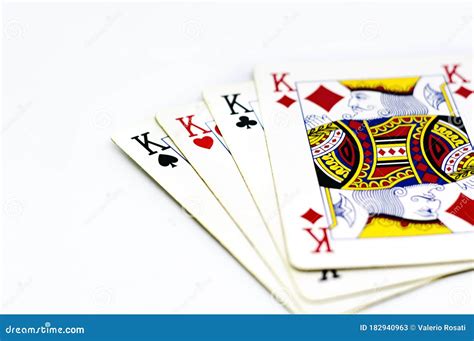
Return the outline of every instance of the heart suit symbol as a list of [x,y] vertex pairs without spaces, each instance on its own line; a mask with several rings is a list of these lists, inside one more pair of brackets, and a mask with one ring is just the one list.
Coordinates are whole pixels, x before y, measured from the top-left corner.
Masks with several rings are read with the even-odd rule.
[[205,136],[201,138],[195,138],[193,141],[196,145],[202,148],[210,149],[212,147],[213,143],[213,138],[208,136]]

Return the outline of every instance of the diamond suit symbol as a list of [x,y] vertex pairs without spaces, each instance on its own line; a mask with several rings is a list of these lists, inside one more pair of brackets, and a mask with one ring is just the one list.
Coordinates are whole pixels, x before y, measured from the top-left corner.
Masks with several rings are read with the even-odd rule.
[[313,224],[317,221],[323,216],[321,215],[312,209],[310,207],[307,212],[302,215],[301,217],[307,220]]
[[285,95],[284,96],[280,98],[277,102],[283,105],[288,108],[289,107],[295,102],[297,101]]
[[460,88],[455,91],[455,93],[465,98],[468,98],[474,91],[467,88],[463,86],[460,87]]
[[474,226],[474,201],[465,195],[461,193],[453,204],[445,211],[464,220]]
[[324,109],[328,112],[333,108],[333,106],[337,104],[343,97],[321,85],[312,93],[306,97],[306,99],[316,104]]

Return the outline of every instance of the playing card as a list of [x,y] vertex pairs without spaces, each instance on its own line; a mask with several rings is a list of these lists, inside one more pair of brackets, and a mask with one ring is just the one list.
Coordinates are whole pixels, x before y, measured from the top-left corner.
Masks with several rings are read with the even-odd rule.
[[187,158],[215,195],[268,265],[279,279],[287,277],[287,270],[281,261],[277,250],[270,237],[263,220],[226,146],[219,138],[221,138],[220,130],[215,124],[204,103],[200,102],[171,110],[160,111],[156,118],[161,126],[167,133],[182,153]]
[[[360,292],[372,287],[388,286],[440,274],[447,271],[452,267],[472,267],[472,263],[461,265],[448,265],[384,269],[376,269],[369,271],[310,271],[305,272],[297,271],[289,266],[286,253],[276,197],[264,136],[263,127],[259,118],[259,108],[253,83],[243,83],[204,90],[203,95],[213,117],[219,128],[219,134],[223,139],[248,187],[260,211],[284,262],[289,269],[290,274],[302,296],[309,300],[315,300]],[[249,126],[248,122],[256,122]]]
[[468,132],[472,132],[471,107],[467,102],[472,100],[470,60],[438,60],[398,60],[261,66],[256,69],[255,77],[266,138],[290,261],[293,266],[305,270],[328,268],[377,267],[437,263],[474,259],[470,246],[473,240],[473,154]]
[[427,284],[434,279],[429,279],[382,291],[375,291],[369,295],[365,295],[326,304],[317,305],[304,303],[300,305],[298,298],[294,299],[290,295],[288,290],[282,286],[258,255],[254,249],[190,165],[177,150],[163,131],[156,123],[153,118],[137,125],[114,134],[113,141],[133,160],[158,183],[179,203],[257,279],[264,286],[268,289],[274,298],[278,300],[293,312],[325,313],[354,312],[375,303]]
[[[445,271],[451,271],[447,268],[433,271],[430,267],[414,270],[412,275],[399,279],[392,279],[392,271],[380,271],[381,276],[371,276],[369,271],[354,271],[341,274],[335,270],[326,270],[312,276],[300,275],[306,278],[304,282],[305,290],[301,287],[297,290],[293,284],[293,269],[289,267],[286,261],[273,242],[269,231],[279,227],[278,220],[274,221],[277,226],[268,229],[229,151],[229,147],[220,127],[216,125],[204,103],[197,103],[174,109],[160,111],[156,117],[159,123],[217,198],[262,258],[286,288],[288,288],[307,299],[317,301],[332,299],[358,293],[369,292],[375,288],[379,289],[402,282],[439,275]],[[457,269],[471,268],[473,264],[461,264],[453,266]],[[256,145],[247,147],[257,149],[263,147]],[[224,139],[223,143],[219,142],[217,136]],[[252,130],[245,128],[246,133]]]

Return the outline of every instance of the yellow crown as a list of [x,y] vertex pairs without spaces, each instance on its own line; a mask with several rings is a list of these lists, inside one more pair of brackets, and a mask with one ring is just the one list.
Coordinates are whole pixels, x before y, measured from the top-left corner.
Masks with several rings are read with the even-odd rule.
[[408,95],[412,94],[416,84],[421,77],[407,77],[403,78],[395,78],[375,79],[353,80],[344,80],[339,82],[348,88],[352,91],[363,90],[369,90],[395,94],[402,95]]

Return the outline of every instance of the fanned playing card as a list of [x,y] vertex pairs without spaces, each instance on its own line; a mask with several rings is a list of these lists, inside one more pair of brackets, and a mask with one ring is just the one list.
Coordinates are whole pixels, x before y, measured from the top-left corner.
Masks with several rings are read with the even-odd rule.
[[472,133],[472,104],[471,63],[469,59],[439,58],[428,60],[391,60],[283,65],[262,65],[255,70],[255,77],[268,150],[278,198],[285,201],[280,207],[289,260],[298,269],[353,268],[398,266],[472,260],[474,196]]
[[[472,268],[472,264],[434,265],[427,266],[390,269],[376,269],[369,271],[338,271],[334,269],[330,270],[307,272],[297,271],[289,266],[284,241],[284,236],[279,218],[278,206],[273,184],[273,179],[267,153],[263,128],[261,121],[254,83],[248,82],[203,90],[203,95],[222,137],[259,209],[282,259],[285,263],[293,280],[301,295],[307,299],[312,300],[335,297],[369,290],[374,287],[388,286],[440,274],[460,267]],[[211,158],[205,161],[213,163]],[[209,117],[204,120],[209,121]]]
[[[204,103],[195,103],[170,110],[161,110],[156,117],[159,123],[180,151],[187,159],[230,215],[247,238],[284,286],[296,293],[308,299],[318,301],[342,297],[363,292],[369,292],[375,288],[379,290],[385,287],[421,278],[436,276],[446,271],[451,271],[448,267],[440,270],[429,267],[415,270],[407,276],[393,277],[394,271],[379,271],[380,275],[371,276],[370,271],[347,272],[341,275],[332,268],[307,278],[304,293],[294,287],[293,269],[291,269],[273,241],[265,223],[229,151],[232,147],[227,145],[226,136],[216,124]],[[454,265],[454,269],[460,269],[471,268],[471,264]],[[254,153],[263,146],[255,145]],[[326,284],[327,278],[336,278],[330,282]],[[246,133],[252,130],[245,127]]]
[[161,128],[156,123],[153,118],[135,126],[123,130],[114,134],[113,141],[134,161],[157,182],[178,202],[251,273],[269,290],[272,295],[293,312],[326,313],[353,312],[381,301],[427,284],[434,279],[429,279],[393,288],[383,291],[375,291],[370,294],[324,304],[310,304],[303,302],[297,297],[292,297],[289,290],[281,285],[274,275],[260,258],[254,249],[188,162],[172,143]]

